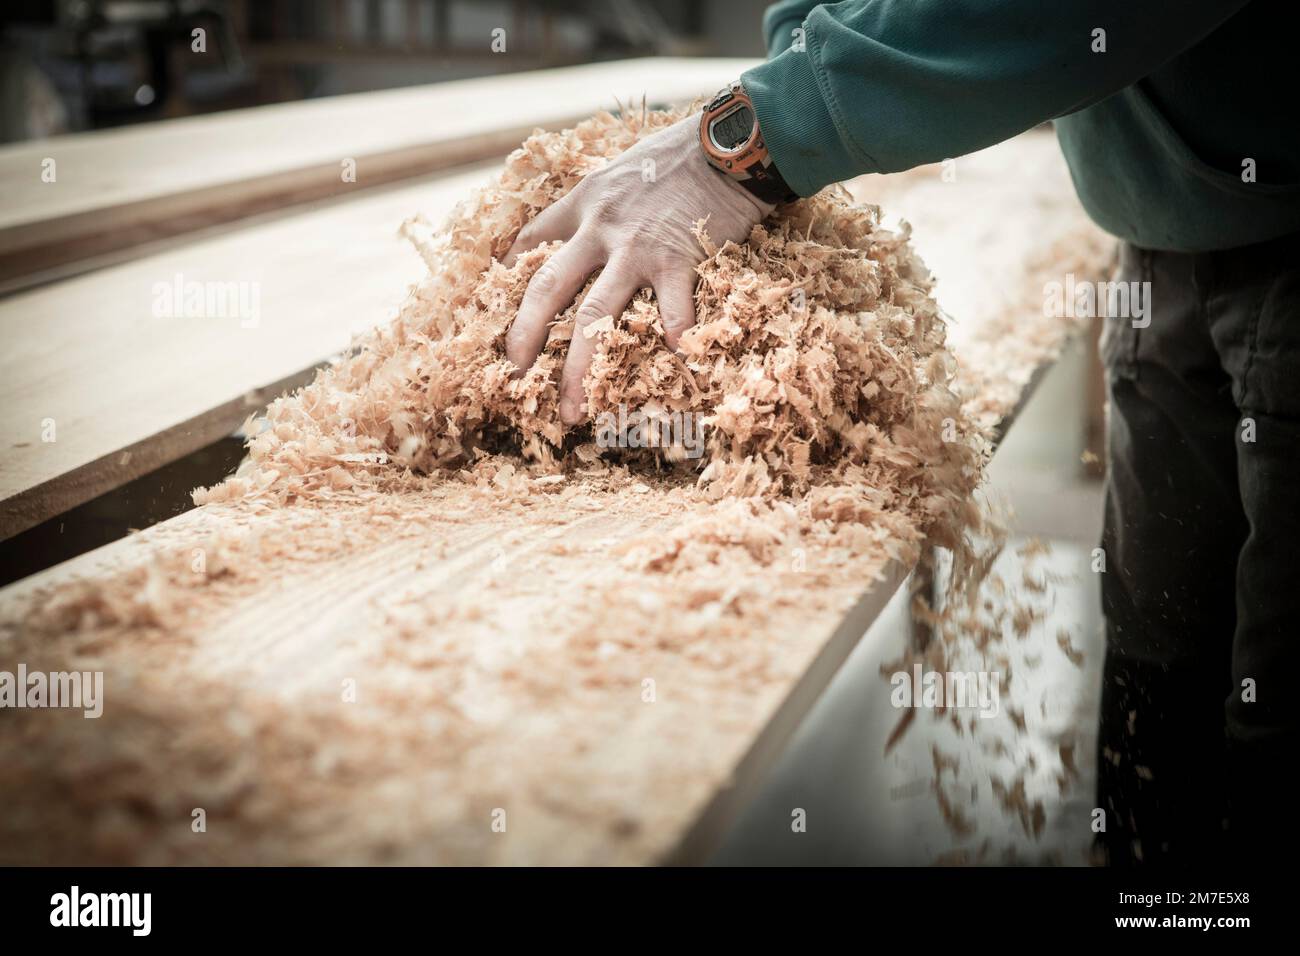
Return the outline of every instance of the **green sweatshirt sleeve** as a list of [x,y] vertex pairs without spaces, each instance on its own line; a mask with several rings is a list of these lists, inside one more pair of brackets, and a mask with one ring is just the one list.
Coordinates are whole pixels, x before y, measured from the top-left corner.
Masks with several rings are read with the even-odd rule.
[[794,30],[801,27],[804,20],[814,7],[818,5],[819,0],[784,0],[767,8],[763,20],[763,31],[768,58],[774,58],[790,47],[794,38]]
[[[974,0],[856,0],[815,6],[788,0],[769,9],[763,22],[770,53],[787,48],[765,63],[742,74],[768,148],[784,178],[800,195],[811,195],[827,184],[869,172],[895,172],[965,154],[998,143],[1038,124],[1089,106],[1132,84],[1197,42],[1249,0]],[[790,44],[800,16],[804,16],[801,48]],[[1100,30],[1104,30],[1104,53],[1099,50]]]

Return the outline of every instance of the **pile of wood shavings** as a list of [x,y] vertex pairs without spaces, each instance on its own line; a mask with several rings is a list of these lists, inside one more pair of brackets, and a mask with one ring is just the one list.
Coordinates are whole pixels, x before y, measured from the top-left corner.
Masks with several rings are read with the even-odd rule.
[[950,386],[955,369],[927,271],[909,249],[907,232],[882,229],[877,207],[854,205],[838,187],[783,207],[744,241],[715,248],[696,224],[706,259],[698,268],[697,325],[683,337],[679,355],[664,348],[658,305],[645,289],[623,314],[598,322],[598,344],[586,385],[591,417],[625,408],[669,416],[679,412],[702,414],[707,444],[702,459],[682,461],[681,448],[627,450],[598,448],[589,426],[567,434],[558,419],[558,372],[582,296],[556,321],[538,363],[519,379],[504,354],[504,338],[531,276],[559,246],[557,242],[522,256],[511,269],[497,262],[524,224],[604,162],[683,114],[657,112],[618,117],[603,113],[562,133],[536,133],[511,155],[501,176],[457,209],[440,233],[415,220],[403,227],[430,267],[393,323],[358,342],[354,354],[321,371],[312,384],[271,404],[239,472],[220,486],[195,492],[197,504],[260,498],[287,503],[340,494],[365,495],[411,487],[413,478],[452,470],[472,478],[518,473],[520,479],[619,466],[697,484],[708,499],[743,496],[802,499],[812,520],[882,527],[911,542],[938,533],[946,545],[973,516],[967,503],[980,475],[982,441]]

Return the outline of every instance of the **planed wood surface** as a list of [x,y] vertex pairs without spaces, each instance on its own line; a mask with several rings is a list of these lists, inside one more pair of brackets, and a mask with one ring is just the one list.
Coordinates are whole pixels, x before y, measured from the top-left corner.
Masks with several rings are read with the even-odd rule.
[[[369,194],[355,201],[309,211],[0,300],[0,329],[6,345],[0,377],[0,540],[230,434],[246,417],[287,388],[307,381],[313,367],[347,347],[353,335],[391,319],[410,285],[422,275],[425,265],[397,231],[402,219],[418,211],[436,223],[471,189],[484,183],[489,173],[482,169]],[[243,283],[256,292],[256,325],[238,309],[227,318],[161,318],[154,316],[157,283],[174,285],[177,274],[186,282]],[[52,419],[54,442],[42,440]]]
[[[0,291],[53,274],[79,260],[119,256],[132,247],[299,202],[355,192],[379,184],[504,155],[537,127],[562,128],[600,109],[615,109],[616,99],[638,106],[645,95],[661,106],[712,93],[753,63],[747,59],[646,58],[455,81],[418,87],[265,106],[0,147]],[[356,182],[344,182],[342,161],[356,160]],[[45,160],[54,160],[56,181],[42,181]]]
[[[70,732],[91,735],[102,784],[84,825],[23,832],[25,818],[48,819],[50,778],[24,781],[23,793],[7,794],[0,859],[7,863],[78,859],[132,863],[305,862],[627,864],[667,860],[686,824],[703,810],[802,673],[815,669],[827,636],[857,600],[872,569],[813,553],[808,571],[748,568],[726,576],[673,581],[622,563],[635,549],[652,546],[698,517],[662,486],[631,498],[585,495],[515,509],[474,488],[450,481],[415,505],[256,514],[209,507],[150,529],[95,556],[13,586],[0,599],[9,610],[44,587],[80,575],[102,580],[166,551],[185,556],[224,534],[251,530],[279,541],[334,541],[329,552],[252,562],[218,598],[196,590],[193,615],[159,635],[143,635],[99,653],[106,680],[104,716]],[[105,806],[122,787],[160,804],[118,840],[103,836]],[[265,808],[275,826],[230,809],[215,795],[234,788]],[[210,840],[192,838],[185,806],[209,808]],[[381,543],[365,531],[382,518],[394,533]],[[213,728],[255,727],[250,738],[236,731],[209,740]],[[497,808],[509,814],[505,834],[490,829]],[[355,681],[356,702],[339,699],[346,680]],[[306,834],[292,821],[325,817]],[[654,681],[654,701],[643,699],[645,680]],[[188,765],[198,750],[204,767]]]
[[[849,652],[908,571],[906,559],[845,560],[811,551],[804,571],[788,563],[728,565],[726,577],[647,575],[641,557],[675,534],[696,537],[708,528],[711,508],[685,507],[679,490],[650,478],[640,495],[551,487],[521,501],[451,479],[415,496],[368,506],[250,510],[204,507],[0,591],[4,617],[30,602],[43,606],[75,580],[107,588],[137,567],[250,532],[273,544],[235,560],[229,577],[197,586],[180,620],[101,653],[110,680],[104,718],[71,728],[96,755],[101,775],[95,795],[63,793],[56,773],[29,773],[8,811],[0,856],[7,861],[180,862],[698,863],[706,859]],[[924,169],[904,180],[855,183],[855,190],[883,189],[895,208],[920,221],[915,240],[923,255],[952,262],[939,287],[940,302],[962,328],[957,358],[985,364],[964,371],[966,386],[1000,396],[990,407],[1010,416],[1068,331],[1041,313],[1041,285],[1097,239],[1068,190],[1068,175],[1051,139],[1036,135],[972,157],[965,179],[935,192]],[[992,244],[987,256],[969,245],[971,229],[1000,227],[1021,241]],[[191,837],[189,807],[213,807],[208,840]],[[58,801],[71,802],[68,823],[39,829]],[[339,686],[355,679],[358,700],[341,704]],[[505,833],[491,828],[497,810],[509,816]],[[643,699],[646,679],[654,680],[655,701]],[[145,809],[112,815],[119,802]]]

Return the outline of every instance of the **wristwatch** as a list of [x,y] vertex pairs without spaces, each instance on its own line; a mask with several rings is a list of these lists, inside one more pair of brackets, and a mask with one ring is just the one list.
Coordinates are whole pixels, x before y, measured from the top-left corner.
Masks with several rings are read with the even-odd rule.
[[706,158],[717,170],[733,179],[762,201],[774,205],[797,197],[776,168],[766,148],[751,99],[738,81],[720,91],[703,110],[700,126],[700,139]]

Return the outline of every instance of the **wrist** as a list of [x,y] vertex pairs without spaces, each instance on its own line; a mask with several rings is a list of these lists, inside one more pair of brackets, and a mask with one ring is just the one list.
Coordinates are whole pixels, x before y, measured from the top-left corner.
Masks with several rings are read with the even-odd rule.
[[699,143],[709,164],[720,174],[734,181],[755,199],[766,213],[777,204],[797,197],[777,168],[769,152],[751,100],[738,80],[720,91],[704,108],[699,122]]

